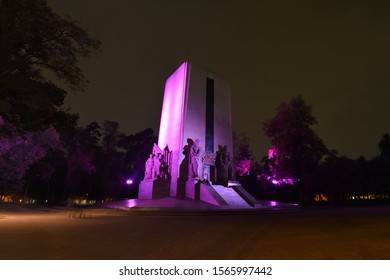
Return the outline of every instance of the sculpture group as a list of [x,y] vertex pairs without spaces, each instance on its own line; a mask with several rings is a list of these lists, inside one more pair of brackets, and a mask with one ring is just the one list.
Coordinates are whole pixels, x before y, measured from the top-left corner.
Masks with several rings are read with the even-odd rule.
[[[233,179],[232,159],[230,154],[227,150],[227,147],[219,145],[218,150],[215,154],[211,154],[203,153],[199,144],[199,139],[193,140],[188,137],[187,143],[183,148],[182,154],[185,156],[180,165],[180,181],[201,180],[210,180],[222,185],[226,185],[228,181]],[[171,153],[168,147],[166,147],[163,152],[155,143],[153,150],[145,164],[144,181],[152,181],[156,179],[171,179],[170,168],[170,163]],[[210,178],[205,171],[210,168],[210,166],[215,168],[216,177]]]
[[152,152],[146,162],[145,165],[144,181],[149,181],[157,179],[170,179],[169,165],[170,159],[170,152],[167,146],[163,151],[155,144]]

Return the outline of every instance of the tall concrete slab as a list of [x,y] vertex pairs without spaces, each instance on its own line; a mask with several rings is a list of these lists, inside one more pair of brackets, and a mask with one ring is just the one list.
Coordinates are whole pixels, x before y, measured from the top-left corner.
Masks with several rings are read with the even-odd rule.
[[[151,184],[150,180],[164,179],[170,183],[164,185],[169,187],[170,196],[186,196],[193,199],[202,199],[202,194],[208,201],[213,194],[217,195],[216,191],[206,191],[211,189],[213,184],[229,186],[229,180],[234,180],[233,145],[230,94],[230,87],[228,81],[214,73],[196,66],[188,62],[184,62],[166,81],[160,124],[158,144],[150,158],[159,159],[153,163],[163,166],[167,170],[160,173],[153,172],[145,173],[145,179],[140,186],[140,193],[144,197],[154,197],[146,194],[154,189],[155,184]],[[168,193],[161,190],[157,193]],[[149,163],[145,169],[151,168]],[[216,197],[216,201],[220,201],[220,197]],[[199,184],[206,184],[199,188]],[[198,189],[198,193],[193,193]]]

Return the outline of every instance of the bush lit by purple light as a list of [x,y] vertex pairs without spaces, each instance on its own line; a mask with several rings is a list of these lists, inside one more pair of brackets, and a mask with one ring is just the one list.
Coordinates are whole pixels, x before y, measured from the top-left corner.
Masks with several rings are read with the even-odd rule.
[[276,186],[283,185],[294,185],[295,181],[295,179],[290,177],[280,176],[278,171],[279,167],[280,167],[278,157],[279,159],[279,154],[277,148],[273,147],[268,150],[268,159],[273,163],[269,165],[269,170],[271,174],[263,174],[258,176],[258,180],[263,178],[267,180],[271,183]]
[[270,178],[266,178],[271,181],[272,184],[277,185],[287,184],[292,185],[294,184],[294,179],[290,178],[286,178],[276,179],[274,178],[270,180]]
[[258,175],[257,177],[259,180],[264,179],[268,180],[271,183],[276,186],[285,185],[294,185],[296,181],[294,178],[279,178],[271,176],[264,174],[260,174],[262,175]]

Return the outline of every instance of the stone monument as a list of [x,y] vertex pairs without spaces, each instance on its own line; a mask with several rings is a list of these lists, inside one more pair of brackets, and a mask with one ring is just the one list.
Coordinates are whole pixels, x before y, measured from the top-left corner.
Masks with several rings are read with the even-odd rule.
[[243,190],[238,182],[234,181],[235,177],[233,157],[232,123],[231,118],[230,89],[227,80],[213,73],[195,66],[188,62],[184,62],[167,80],[165,86],[158,141],[145,165],[145,176],[139,187],[139,199],[149,199],[169,196],[174,197],[185,197],[203,201],[217,205],[225,205],[230,204],[224,199],[225,193],[229,192],[229,200],[240,199],[251,205],[256,201]]

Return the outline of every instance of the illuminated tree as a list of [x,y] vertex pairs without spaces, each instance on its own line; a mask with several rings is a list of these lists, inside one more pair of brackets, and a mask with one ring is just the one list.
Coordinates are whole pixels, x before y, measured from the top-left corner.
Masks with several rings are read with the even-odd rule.
[[301,202],[310,201],[311,192],[306,186],[305,182],[315,169],[318,167],[320,162],[328,152],[322,141],[312,128],[317,122],[315,118],[312,114],[312,110],[311,106],[307,105],[302,97],[300,96],[294,98],[288,103],[282,102],[277,109],[277,112],[274,118],[264,123],[263,128],[265,135],[269,137],[273,146],[277,152],[277,165],[275,165],[276,171],[282,177],[287,177],[294,178],[298,185],[300,193]]
[[6,137],[0,139],[0,180],[5,185],[13,187],[20,187],[21,185],[22,179],[29,167],[40,160],[45,157],[49,150],[54,149],[62,149],[62,146],[60,142],[58,133],[51,127],[41,131],[29,132],[23,137],[20,136]]
[[68,17],[61,17],[53,12],[45,0],[0,0],[0,174],[0,179],[18,186],[29,167],[44,158],[51,149],[61,141],[63,149],[66,150],[76,131],[78,116],[70,113],[62,107],[67,92],[57,84],[65,86],[75,92],[84,90],[88,82],[79,66],[79,57],[89,57],[93,52],[99,50],[100,42],[92,37],[73,20]]
[[238,174],[236,175],[240,176],[240,177],[249,175],[251,170],[251,160],[247,159],[245,159],[238,161],[236,164],[236,170]]

